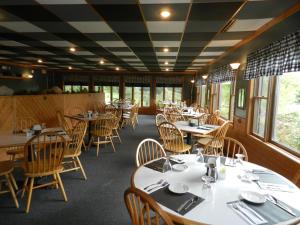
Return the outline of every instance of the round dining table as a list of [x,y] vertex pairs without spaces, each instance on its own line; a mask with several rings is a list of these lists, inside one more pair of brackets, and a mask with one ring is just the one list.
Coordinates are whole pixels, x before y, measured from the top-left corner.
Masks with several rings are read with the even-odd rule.
[[290,206],[300,211],[300,191],[297,186],[287,179],[280,175],[272,171],[270,172],[274,173],[284,180],[290,186],[289,191],[262,190],[255,181],[242,181],[239,176],[247,169],[248,171],[253,169],[271,171],[254,163],[247,162],[243,162],[243,167],[224,166],[225,168],[225,178],[219,179],[214,183],[212,183],[211,196],[208,200],[202,190],[203,182],[201,178],[205,175],[206,171],[205,163],[199,162],[196,154],[189,154],[173,156],[183,160],[188,167],[185,171],[178,172],[173,169],[164,173],[151,169],[145,166],[141,166],[133,173],[131,180],[131,185],[149,194],[151,194],[143,189],[147,186],[156,183],[163,178],[169,184],[181,182],[189,187],[189,192],[206,199],[190,211],[183,215],[180,214],[160,204],[161,208],[170,216],[173,221],[182,224],[196,225],[201,224],[227,225],[249,224],[231,208],[226,204],[229,202],[235,201],[240,199],[240,196],[243,191],[253,191],[258,192],[261,194],[270,194]]

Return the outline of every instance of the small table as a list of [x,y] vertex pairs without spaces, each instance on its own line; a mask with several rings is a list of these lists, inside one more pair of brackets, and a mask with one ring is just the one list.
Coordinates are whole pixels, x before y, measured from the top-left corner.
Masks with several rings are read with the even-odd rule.
[[[182,131],[187,133],[187,144],[191,144],[191,135],[194,134],[206,135],[217,130],[220,126],[216,125],[208,125],[212,127],[213,128],[209,130],[203,129],[198,128],[198,126],[190,126],[188,121],[178,121],[174,123],[177,128]],[[206,125],[201,125],[204,126]]]
[[[247,225],[248,223],[227,206],[227,203],[233,201],[238,200],[241,192],[245,190],[249,190],[259,192],[263,194],[270,194],[288,204],[298,210],[300,210],[300,205],[298,199],[300,199],[300,190],[292,182],[280,175],[274,172],[273,173],[283,179],[288,185],[292,187],[293,192],[287,192],[264,190],[260,189],[255,182],[244,182],[239,179],[239,173],[242,171],[237,167],[226,166],[226,178],[222,180],[217,180],[217,182],[212,184],[213,195],[211,200],[205,200],[183,216],[172,210],[162,205],[160,205],[163,211],[169,214],[172,220],[180,224],[191,224],[195,225],[202,224],[227,225],[237,224],[240,225]],[[206,168],[204,163],[199,163],[195,154],[188,155],[181,155],[173,156],[184,160],[189,169],[182,172],[170,171],[163,173],[150,169],[144,166],[138,168],[133,175],[131,181],[132,185],[143,191],[143,188],[151,184],[155,183],[161,179],[165,180],[169,183],[180,182],[188,185],[190,189],[189,192],[198,196],[204,197],[201,192],[203,183],[200,178],[206,173]],[[248,169],[267,169],[253,163],[248,162],[244,162],[244,166]]]

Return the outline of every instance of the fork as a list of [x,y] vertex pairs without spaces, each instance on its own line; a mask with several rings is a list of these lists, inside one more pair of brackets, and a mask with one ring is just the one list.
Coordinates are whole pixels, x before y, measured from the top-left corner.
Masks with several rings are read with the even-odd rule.
[[158,182],[151,184],[145,187],[144,186],[144,190],[146,190],[150,187],[154,185],[159,185],[163,183],[165,181],[162,179],[161,178]]
[[233,203],[231,204],[234,209],[240,213],[249,220],[252,224],[256,224],[251,217],[240,209],[236,204],[237,203]]
[[157,188],[160,188],[164,187],[169,184],[169,183],[165,181],[164,183],[163,181],[163,183],[148,190],[147,191],[149,192]]
[[258,214],[260,213],[258,213],[252,209],[245,205],[240,201],[236,204],[240,204],[238,205],[240,206],[249,212],[260,220],[262,221],[266,220],[260,215]]

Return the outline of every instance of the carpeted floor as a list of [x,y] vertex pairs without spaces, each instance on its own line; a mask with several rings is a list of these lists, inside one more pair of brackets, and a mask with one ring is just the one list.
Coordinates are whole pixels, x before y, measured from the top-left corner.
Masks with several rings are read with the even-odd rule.
[[81,160],[88,177],[87,181],[83,180],[80,172],[72,172],[63,174],[62,178],[68,199],[67,203],[64,202],[59,190],[53,189],[38,189],[33,191],[31,207],[29,214],[24,213],[26,202],[26,196],[22,199],[18,197],[20,208],[16,209],[9,194],[0,195],[0,224],[3,225],[33,225],[37,224],[42,225],[56,225],[60,224],[67,225],[127,225],[131,224],[123,199],[124,190],[130,185],[130,177],[135,168],[135,153],[139,142],[145,138],[153,138],[157,139],[157,131],[155,127],[155,123],[154,116],[139,116],[139,124],[134,132],[130,126],[120,130],[120,132],[123,144],[118,144],[117,138],[115,140],[117,153],[113,153],[111,146],[102,147],[100,150],[99,158],[96,157],[96,153],[94,148],[82,153]]

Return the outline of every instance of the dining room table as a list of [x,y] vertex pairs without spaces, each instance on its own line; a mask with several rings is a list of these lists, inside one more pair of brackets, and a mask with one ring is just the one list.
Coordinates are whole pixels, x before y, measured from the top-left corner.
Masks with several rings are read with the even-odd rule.
[[[168,156],[173,169],[166,171],[160,170],[158,161],[166,160],[166,158],[161,158],[153,160],[136,169],[131,178],[131,185],[145,192],[151,196],[170,217],[175,222],[181,224],[195,225],[206,224],[220,225],[273,224],[296,224],[300,222],[300,191],[298,187],[286,178],[271,170],[256,164],[243,161],[238,164],[236,159],[223,157],[205,156],[205,161],[201,161],[199,156],[195,154],[188,154],[184,155],[176,155]],[[220,160],[218,167],[219,171],[219,177],[214,183],[207,183],[207,171],[207,162],[212,158]]]
[[203,124],[198,124],[198,121],[192,123],[189,121],[178,121],[174,123],[177,128],[181,131],[187,133],[187,144],[191,144],[192,142],[192,134],[208,135],[213,132],[217,130],[220,126],[219,125]]

